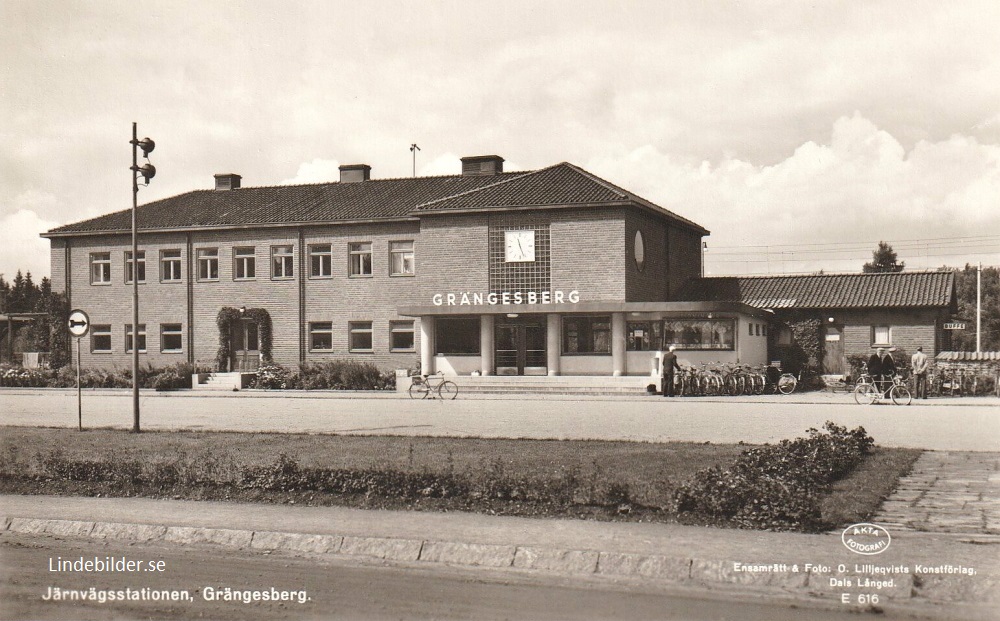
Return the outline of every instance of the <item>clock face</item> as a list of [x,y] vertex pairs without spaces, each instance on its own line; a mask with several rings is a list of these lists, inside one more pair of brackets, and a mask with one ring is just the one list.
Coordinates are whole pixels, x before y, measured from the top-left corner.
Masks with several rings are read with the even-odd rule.
[[634,240],[634,258],[636,263],[637,269],[641,272],[644,266],[644,240],[641,231],[637,231]]
[[505,231],[505,258],[506,262],[531,262],[535,261],[535,230]]

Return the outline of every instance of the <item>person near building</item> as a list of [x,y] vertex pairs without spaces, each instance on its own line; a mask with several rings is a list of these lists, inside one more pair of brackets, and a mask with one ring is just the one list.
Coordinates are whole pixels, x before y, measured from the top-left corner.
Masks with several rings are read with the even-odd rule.
[[922,347],[918,346],[916,352],[911,359],[911,364],[915,382],[914,387],[917,398],[927,399],[927,377],[929,366],[928,356],[922,352]]
[[666,352],[662,355],[661,364],[661,379],[662,393],[664,397],[675,397],[674,386],[675,371],[681,371],[675,352],[675,346],[671,345]]
[[891,357],[884,348],[878,348],[876,352],[868,359],[868,371],[873,381],[883,395],[885,396],[891,383],[891,379],[895,371],[895,366]]

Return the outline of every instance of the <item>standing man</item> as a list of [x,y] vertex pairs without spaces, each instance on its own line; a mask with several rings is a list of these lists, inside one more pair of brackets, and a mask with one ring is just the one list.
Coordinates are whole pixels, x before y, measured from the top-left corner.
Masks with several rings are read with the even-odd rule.
[[916,398],[920,398],[927,399],[927,375],[929,364],[927,355],[922,352],[922,347],[918,347],[915,354],[911,357],[911,364],[915,380],[915,387]]
[[671,345],[666,353],[663,354],[661,361],[661,379],[662,393],[664,397],[675,397],[674,384],[675,370],[680,371],[681,369],[677,361],[677,357],[675,353],[675,346]]
[[883,359],[885,355],[885,350],[882,348],[878,348],[876,352],[870,357],[867,364],[868,372],[877,388],[882,392],[884,391],[883,372]]
[[884,397],[888,397],[893,384],[893,379],[896,373],[895,361],[890,353],[880,349],[882,353],[881,367],[882,381],[881,389]]

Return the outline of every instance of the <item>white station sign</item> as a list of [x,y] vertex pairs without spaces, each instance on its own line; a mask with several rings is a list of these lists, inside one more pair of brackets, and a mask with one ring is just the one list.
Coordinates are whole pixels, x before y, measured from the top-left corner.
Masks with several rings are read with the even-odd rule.
[[83,310],[75,309],[70,312],[68,320],[68,327],[71,334],[75,337],[80,338],[84,336],[88,333],[90,325],[90,321],[88,316]]

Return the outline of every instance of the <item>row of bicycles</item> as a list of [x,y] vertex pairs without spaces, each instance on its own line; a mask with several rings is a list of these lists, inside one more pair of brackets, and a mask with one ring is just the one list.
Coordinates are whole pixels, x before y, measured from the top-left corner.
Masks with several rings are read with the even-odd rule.
[[801,371],[798,376],[788,373],[782,373],[774,367],[731,364],[712,364],[704,363],[698,366],[687,366],[674,375],[675,394],[682,396],[712,396],[727,395],[731,396],[773,394],[792,394],[801,379]]
[[[993,395],[1000,396],[1000,379],[981,374],[942,370],[929,372],[927,378],[927,395],[932,397],[951,396],[978,396]],[[888,400],[897,405],[909,405],[912,400],[912,393],[916,391],[912,379],[908,379],[901,374],[896,374],[891,381],[883,380],[880,386],[870,375],[864,365],[853,390],[854,399],[857,403],[866,405]]]

